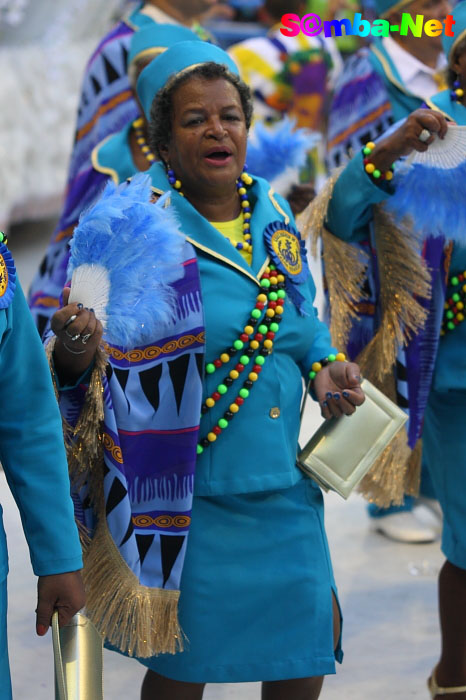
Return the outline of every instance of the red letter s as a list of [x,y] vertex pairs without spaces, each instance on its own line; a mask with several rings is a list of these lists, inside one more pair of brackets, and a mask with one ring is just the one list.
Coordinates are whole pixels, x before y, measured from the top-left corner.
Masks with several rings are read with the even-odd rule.
[[300,18],[297,14],[291,13],[287,13],[282,16],[281,21],[285,28],[281,27],[280,31],[284,36],[289,37],[293,37],[298,35],[300,31]]

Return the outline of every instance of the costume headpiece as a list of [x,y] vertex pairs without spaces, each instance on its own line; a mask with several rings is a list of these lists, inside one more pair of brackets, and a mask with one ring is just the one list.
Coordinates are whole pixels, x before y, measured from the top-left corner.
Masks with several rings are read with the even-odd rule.
[[414,0],[398,0],[394,2],[393,0],[376,0],[375,4],[376,6],[377,15],[381,18],[386,18],[391,12],[396,12],[409,5]]
[[134,33],[131,41],[128,59],[128,67],[135,61],[146,57],[151,60],[176,43],[190,41],[201,41],[190,29],[179,25],[150,23],[150,25]]
[[238,69],[228,54],[217,46],[200,41],[183,41],[168,49],[143,69],[137,83],[137,93],[147,119],[149,119],[152,102],[157,93],[179,74],[193,69],[204,63],[212,62],[225,65],[232,74],[239,75]]
[[453,12],[453,21],[454,19],[453,32],[454,36],[450,37],[442,33],[442,45],[450,66],[453,59],[455,49],[459,43],[466,35],[466,1],[462,1],[457,4]]

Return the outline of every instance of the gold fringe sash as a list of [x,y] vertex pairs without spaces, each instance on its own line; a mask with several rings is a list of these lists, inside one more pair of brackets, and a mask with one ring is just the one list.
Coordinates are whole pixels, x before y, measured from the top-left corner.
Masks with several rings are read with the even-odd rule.
[[178,621],[178,607],[179,591],[147,587],[140,584],[121,556],[109,532],[104,515],[99,518],[99,524],[91,543],[84,555],[84,581],[87,593],[86,612],[102,636],[119,649],[130,656],[145,658],[162,653],[175,653],[183,650],[183,636]]
[[[179,591],[143,586],[121,556],[107,527],[103,486],[104,471],[102,429],[104,414],[102,376],[105,370],[108,357],[102,349],[98,349],[81,413],[75,427],[63,419],[63,426],[71,483],[78,489],[86,484],[97,519],[97,527],[92,539],[82,524],[79,529],[84,556],[84,569],[83,576],[86,589],[86,612],[102,636],[121,651],[131,656],[146,658],[162,653],[175,653],[183,650],[183,635],[178,620],[178,607]],[[52,338],[46,348],[57,399],[59,398],[52,358],[56,338]]]
[[[419,302],[419,298],[428,299],[431,293],[429,272],[419,253],[420,245],[413,232],[407,225],[397,226],[380,204],[374,207],[374,226],[379,268],[380,288],[381,322],[375,335],[356,360],[360,366],[362,374],[394,400],[396,399],[394,369],[398,348],[405,344],[425,323],[427,312]],[[362,289],[368,259],[353,246],[339,239],[325,229],[325,221],[334,186],[343,168],[335,171],[315,200],[308,206],[299,219],[300,231],[311,239],[311,252],[316,257],[319,238],[322,242],[331,313],[330,329],[334,345],[345,352],[349,333],[354,320],[358,316],[357,303],[365,298]],[[404,495],[417,493],[420,478],[421,446],[420,441],[412,452],[408,446],[406,429],[402,429],[381,455],[361,483],[359,489],[368,500],[382,507],[402,503]]]

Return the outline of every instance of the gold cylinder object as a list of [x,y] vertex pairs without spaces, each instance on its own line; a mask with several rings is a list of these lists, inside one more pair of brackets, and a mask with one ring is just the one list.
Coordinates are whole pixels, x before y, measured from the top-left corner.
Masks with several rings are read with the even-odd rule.
[[103,646],[101,637],[92,623],[87,617],[80,613],[76,614],[67,626],[58,629],[58,613],[54,612],[52,623],[52,630],[54,653],[55,679],[55,700],[103,700]]

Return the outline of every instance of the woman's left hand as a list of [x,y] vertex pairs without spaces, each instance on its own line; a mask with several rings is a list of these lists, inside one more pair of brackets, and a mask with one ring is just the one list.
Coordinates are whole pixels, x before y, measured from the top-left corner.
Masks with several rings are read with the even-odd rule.
[[365,397],[360,385],[361,380],[359,366],[355,363],[335,361],[329,364],[318,372],[314,380],[314,389],[321,408],[322,416],[326,419],[353,414],[358,406],[364,402]]

